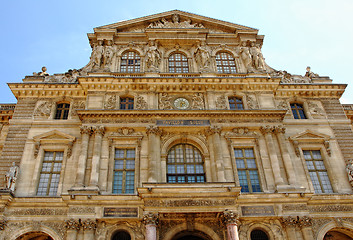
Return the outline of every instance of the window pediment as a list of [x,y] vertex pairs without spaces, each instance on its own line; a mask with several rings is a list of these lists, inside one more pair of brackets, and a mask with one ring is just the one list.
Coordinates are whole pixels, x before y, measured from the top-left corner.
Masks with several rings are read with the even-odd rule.
[[303,142],[322,142],[330,140],[330,136],[324,134],[318,133],[315,132],[310,130],[305,130],[307,131],[298,134],[294,136],[290,137],[290,140],[294,141]]
[[41,144],[56,144],[54,143],[63,144],[72,144],[76,139],[76,137],[70,135],[59,131],[57,130],[52,130],[54,131],[47,132],[33,137],[33,139],[35,142],[39,142]]

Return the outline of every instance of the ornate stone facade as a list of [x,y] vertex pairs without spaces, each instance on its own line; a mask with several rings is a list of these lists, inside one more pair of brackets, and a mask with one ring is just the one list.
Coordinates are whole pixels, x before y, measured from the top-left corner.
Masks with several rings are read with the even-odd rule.
[[135,240],[177,240],[191,237],[206,240],[237,240],[254,239],[256,235],[266,239],[303,239],[307,240],[328,239],[333,235],[353,239],[353,136],[352,125],[353,107],[349,105],[342,107],[339,100],[345,89],[346,84],[333,84],[329,78],[313,73],[309,66],[303,76],[277,70],[267,65],[261,50],[264,38],[256,29],[176,10],[95,28],[88,36],[93,51],[88,64],[80,69],[69,70],[65,73],[49,75],[45,66],[40,73],[25,77],[21,83],[9,83],[11,90],[18,100],[17,104],[0,106],[2,113],[0,144],[1,157],[0,172],[3,176],[0,180],[0,239],[13,240],[27,239],[76,240],[130,239]]

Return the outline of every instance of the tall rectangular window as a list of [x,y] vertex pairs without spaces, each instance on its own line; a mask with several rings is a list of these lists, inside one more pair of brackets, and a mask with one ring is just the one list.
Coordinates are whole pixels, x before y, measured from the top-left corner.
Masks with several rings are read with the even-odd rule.
[[44,153],[44,157],[40,174],[40,177],[37,191],[37,195],[42,196],[55,196],[57,193],[60,178],[60,174],[62,165],[63,157],[63,152],[51,152],[47,151]]
[[311,179],[314,187],[315,193],[332,193],[333,191],[324,163],[320,150],[303,150],[303,153],[309,173]]
[[114,169],[113,186],[113,193],[124,194],[134,193],[135,165],[135,150],[133,149],[115,149]]
[[304,112],[304,108],[303,105],[296,103],[292,103],[290,104],[292,112],[294,119],[307,119],[307,118]]
[[261,188],[259,178],[254,151],[252,148],[244,148],[240,149],[234,149],[234,152],[239,179],[240,185],[242,187],[241,192],[261,192]]
[[68,119],[69,110],[70,108],[70,104],[66,103],[59,103],[61,104],[57,104],[57,106],[55,115],[55,119],[59,119],[64,120]]

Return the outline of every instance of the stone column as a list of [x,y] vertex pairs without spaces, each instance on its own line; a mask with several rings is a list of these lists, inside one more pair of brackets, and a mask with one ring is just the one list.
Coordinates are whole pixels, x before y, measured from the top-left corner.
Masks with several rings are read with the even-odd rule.
[[148,213],[144,215],[143,220],[145,225],[146,231],[145,240],[157,240],[157,232],[158,218],[158,214],[156,213]]
[[312,223],[311,218],[310,218],[306,216],[302,216],[304,217],[299,217],[298,224],[301,228],[302,233],[303,235],[303,239],[306,240],[314,240],[314,238],[311,226],[312,226]]
[[95,135],[92,162],[91,171],[91,175],[89,187],[95,190],[99,190],[98,184],[99,176],[99,169],[100,161],[102,146],[102,139],[104,135],[105,130],[104,126],[97,126],[93,128],[93,131]]
[[92,128],[88,126],[82,126],[80,129],[82,137],[81,142],[81,153],[79,157],[77,173],[75,185],[74,187],[77,188],[82,188],[84,187],[84,183],[85,173],[87,162],[88,148],[89,142],[89,138],[92,132]]
[[67,230],[67,240],[75,240],[77,239],[78,231],[79,231],[81,226],[79,220],[74,219],[70,219],[70,220],[65,221],[65,226]]
[[276,151],[272,135],[274,128],[270,126],[265,126],[267,127],[261,127],[261,130],[265,137],[266,141],[267,147],[269,154],[272,168],[275,182],[276,186],[277,187],[284,184],[283,178],[281,176],[279,162]]
[[277,136],[278,143],[280,147],[282,154],[283,159],[285,168],[288,175],[288,181],[291,186],[296,186],[297,184],[297,182],[294,169],[288,150],[285,139],[284,135],[285,131],[285,128],[281,126],[277,127],[275,127],[275,132]]
[[149,163],[148,182],[158,182],[159,178],[158,177],[159,170],[161,158],[160,151],[160,135],[162,134],[162,130],[161,130],[156,126],[151,125],[146,128],[147,133],[148,135]]
[[227,230],[227,240],[239,240],[238,227],[238,223],[239,223],[237,215],[233,212],[227,210],[223,212],[224,222],[226,226]]
[[297,239],[296,235],[296,231],[297,219],[292,217],[287,217],[282,219],[282,224],[286,230],[287,234],[288,240],[295,240]]
[[84,232],[84,239],[82,240],[95,240],[95,230],[97,226],[96,222],[95,220],[87,219],[82,221],[82,225]]
[[212,133],[212,139],[214,152],[216,165],[217,169],[217,178],[218,182],[224,182],[226,181],[225,178],[223,158],[222,147],[221,143],[221,139],[220,134],[222,129],[218,126],[212,126],[208,129],[208,133],[211,135]]

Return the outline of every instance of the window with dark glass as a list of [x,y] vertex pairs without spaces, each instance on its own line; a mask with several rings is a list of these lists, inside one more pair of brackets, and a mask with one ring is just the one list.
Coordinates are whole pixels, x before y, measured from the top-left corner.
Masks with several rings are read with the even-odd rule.
[[123,98],[120,98],[120,109],[129,110],[135,109],[134,108],[134,99],[132,98],[127,97]]
[[37,192],[38,197],[39,196],[55,196],[57,193],[60,178],[60,174],[62,165],[63,157],[63,152],[55,151],[53,152],[49,151],[45,151],[44,154],[44,158],[42,164]]
[[230,97],[228,98],[229,104],[229,106],[231,110],[243,110],[244,108],[242,99],[237,97]]
[[225,52],[221,52],[216,55],[216,59],[217,71],[220,73],[236,73],[236,68],[235,61],[234,57],[230,54]]
[[332,193],[333,191],[330,180],[328,176],[327,172],[320,150],[303,150],[303,153],[309,173],[311,179],[314,187],[315,193]]
[[121,62],[120,69],[121,72],[127,72],[129,73],[140,72],[140,58],[139,54],[133,51],[129,51],[129,52],[124,53],[121,58]]
[[70,108],[70,104],[66,103],[59,103],[61,104],[57,104],[56,112],[55,117],[55,119],[60,119],[64,120],[68,119],[69,110]]
[[305,112],[304,114],[304,109],[303,105],[296,103],[292,103],[290,104],[294,119],[306,119]]
[[242,186],[241,192],[261,192],[261,188],[259,178],[254,151],[252,148],[244,148],[240,149],[234,149],[235,158],[238,175],[241,188]]
[[188,144],[178,144],[170,149],[168,153],[167,160],[167,182],[172,183],[194,183],[205,182],[204,163],[203,158],[199,150],[193,146]]
[[112,192],[120,194],[127,194],[134,193],[135,171],[135,149],[115,149],[114,165],[113,188]]
[[176,73],[188,73],[189,71],[188,65],[188,61],[187,57],[183,54],[179,53],[173,53],[169,58],[169,62],[168,60],[169,66],[169,72]]
[[257,229],[255,231],[254,229],[251,233],[251,240],[267,240],[269,239],[267,235],[264,231]]

